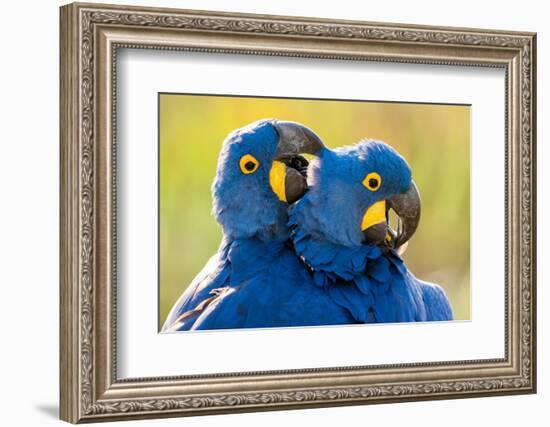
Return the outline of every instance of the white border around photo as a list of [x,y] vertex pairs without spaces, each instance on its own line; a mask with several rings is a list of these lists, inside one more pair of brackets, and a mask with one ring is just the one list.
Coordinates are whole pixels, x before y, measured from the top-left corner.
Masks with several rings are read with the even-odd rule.
[[[332,367],[503,358],[504,354],[504,232],[505,100],[503,96],[505,75],[503,69],[489,68],[346,61],[121,49],[117,53],[117,235],[118,247],[117,274],[117,366],[119,378],[127,378]],[[158,334],[158,204],[158,123],[157,98],[159,92],[202,93],[391,101],[471,104],[471,320],[456,322],[215,331],[167,334]]]

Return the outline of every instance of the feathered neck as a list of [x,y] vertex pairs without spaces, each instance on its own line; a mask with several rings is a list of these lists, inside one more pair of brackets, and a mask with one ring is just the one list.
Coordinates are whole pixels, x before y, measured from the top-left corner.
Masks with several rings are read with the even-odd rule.
[[291,228],[291,236],[296,252],[312,271],[314,283],[325,289],[337,304],[349,310],[353,317],[360,323],[418,321],[425,320],[426,316],[419,288],[398,254],[391,249],[383,250],[376,246],[366,245],[346,246],[325,240],[314,228],[308,230],[308,221],[304,221],[295,211],[291,211],[289,224]]
[[290,211],[288,224],[291,231],[291,237],[296,252],[314,272],[321,273],[329,280],[335,281],[340,280],[349,281],[353,280],[358,276],[368,275],[382,282],[387,280],[390,263],[407,272],[402,260],[396,252],[390,249],[382,249],[378,246],[361,244],[354,244],[350,242],[345,244],[335,239],[331,239],[323,234],[324,223],[320,209],[316,208],[315,200],[309,192],[305,197],[296,203]]
[[330,242],[315,236],[293,221],[294,217],[291,215],[290,225],[292,229],[291,236],[296,252],[313,271],[318,280],[322,277],[325,285],[338,281],[353,281],[365,275],[376,281],[383,283],[388,280],[390,273],[390,267],[392,266],[403,274],[406,274],[406,268],[402,260],[396,252],[390,249],[383,250],[379,247],[371,245],[345,246]]

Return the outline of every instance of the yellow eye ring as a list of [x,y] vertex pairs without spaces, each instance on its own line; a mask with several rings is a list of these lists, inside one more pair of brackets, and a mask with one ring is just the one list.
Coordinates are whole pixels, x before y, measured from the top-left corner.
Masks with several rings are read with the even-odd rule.
[[380,175],[375,172],[370,172],[365,178],[362,182],[365,187],[369,190],[375,192],[373,191],[377,191],[380,187],[382,183],[382,179],[381,179]]
[[251,155],[249,154],[245,154],[247,155],[242,156],[239,163],[240,169],[241,170],[243,174],[249,174],[253,173],[258,169],[259,165],[259,163],[257,159]]

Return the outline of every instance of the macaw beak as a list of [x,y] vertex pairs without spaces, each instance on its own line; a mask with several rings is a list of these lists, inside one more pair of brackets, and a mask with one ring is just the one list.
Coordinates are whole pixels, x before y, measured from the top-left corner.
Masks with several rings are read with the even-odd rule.
[[307,190],[307,183],[306,179],[299,171],[288,166],[281,161],[275,160],[270,170],[269,177],[271,188],[281,201],[291,204],[297,201],[304,195]]
[[315,155],[325,147],[321,139],[310,129],[303,125],[296,122],[276,120],[272,123],[279,135],[279,139],[275,156],[277,160],[288,159],[303,153]]
[[305,126],[295,122],[283,121],[275,120],[273,125],[279,135],[279,139],[274,160],[270,171],[269,178],[272,189],[281,201],[291,204],[297,201],[304,195],[307,190],[307,181],[305,175],[297,169],[293,167],[298,158],[307,165],[307,161],[299,154],[316,154],[325,147],[322,140],[310,129]]
[[[379,201],[368,208],[363,217],[361,229],[366,243],[373,244],[380,244],[384,243],[398,252],[402,253],[406,247],[405,245],[414,234],[419,224],[421,209],[421,202],[418,188],[413,180],[409,188],[406,192],[391,197],[386,200]],[[391,228],[388,222],[388,210],[392,208],[398,217],[398,228],[396,232]]]

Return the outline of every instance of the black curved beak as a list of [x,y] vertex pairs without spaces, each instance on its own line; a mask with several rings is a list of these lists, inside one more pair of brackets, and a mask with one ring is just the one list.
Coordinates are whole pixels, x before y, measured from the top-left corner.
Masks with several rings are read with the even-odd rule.
[[324,148],[322,140],[309,128],[297,122],[285,121],[280,121],[276,120],[273,124],[279,135],[279,139],[276,154],[276,160],[283,160],[301,154],[310,154],[314,155]]
[[[307,160],[299,154],[311,154],[315,155],[325,147],[321,139],[309,128],[299,123],[287,121],[282,121],[274,120],[273,125],[279,135],[279,139],[273,164],[270,180],[273,190],[278,196],[280,200],[290,204],[295,202],[301,198],[307,190],[307,181],[304,171],[307,166]],[[301,167],[296,167],[297,162]]]
[[404,193],[392,197],[387,200],[387,209],[393,209],[399,218],[398,229],[392,241],[393,248],[397,250],[407,242],[408,242],[415,232],[419,224],[421,211],[421,201],[418,189],[414,181],[412,181],[408,190]]
[[285,189],[286,199],[287,203],[291,204],[297,201],[304,195],[308,188],[307,185],[307,181],[306,177],[301,174],[298,170],[288,167],[287,166],[285,177]]
[[[372,244],[385,244],[399,253],[403,252],[406,244],[414,234],[418,226],[420,220],[421,206],[421,201],[418,189],[413,180],[409,188],[406,192],[391,197],[384,201],[378,202],[369,208],[365,214],[364,219],[369,217],[369,226],[363,229],[364,242]],[[388,212],[390,208],[398,215],[398,221],[397,230],[395,231],[390,227],[388,219]],[[385,209],[385,219],[381,215],[381,209]],[[379,212],[368,212],[374,209]]]

